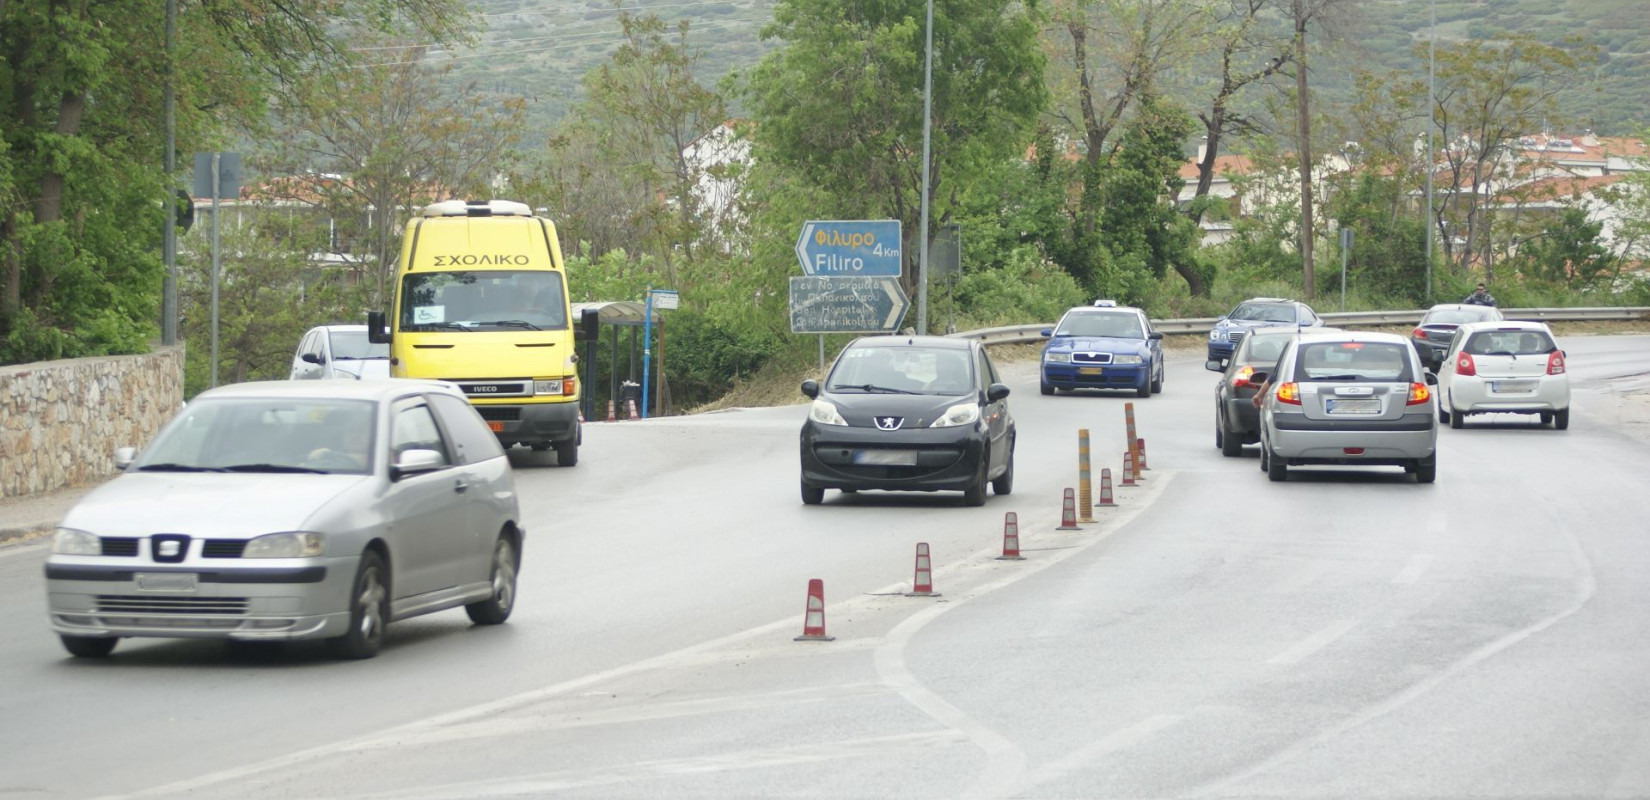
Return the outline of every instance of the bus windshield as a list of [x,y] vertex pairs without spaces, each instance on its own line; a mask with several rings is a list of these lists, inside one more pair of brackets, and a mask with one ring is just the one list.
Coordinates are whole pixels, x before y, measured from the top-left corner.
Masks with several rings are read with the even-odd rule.
[[566,330],[568,325],[566,302],[561,273],[547,270],[499,271],[488,270],[459,272],[420,272],[405,275],[401,289],[399,324],[400,330],[416,332],[450,330],[483,331],[512,330]]

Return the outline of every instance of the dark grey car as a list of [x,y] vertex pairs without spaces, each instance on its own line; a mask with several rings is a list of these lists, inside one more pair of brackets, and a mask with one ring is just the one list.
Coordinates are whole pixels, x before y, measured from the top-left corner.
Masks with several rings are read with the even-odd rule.
[[[1252,401],[1261,383],[1250,378],[1258,371],[1271,371],[1288,343],[1300,335],[1301,329],[1289,327],[1264,327],[1255,329],[1242,339],[1230,359],[1211,359],[1206,362],[1206,369],[1223,373],[1216,387],[1215,432],[1216,445],[1225,457],[1241,456],[1243,446],[1259,443],[1259,411]],[[1338,329],[1318,327],[1310,329],[1313,333],[1332,332]]]
[[1461,325],[1474,322],[1503,320],[1503,315],[1497,307],[1485,305],[1449,303],[1436,305],[1429,309],[1411,333],[1411,342],[1424,365],[1434,371],[1439,369],[1442,357],[1448,349],[1456,331]]

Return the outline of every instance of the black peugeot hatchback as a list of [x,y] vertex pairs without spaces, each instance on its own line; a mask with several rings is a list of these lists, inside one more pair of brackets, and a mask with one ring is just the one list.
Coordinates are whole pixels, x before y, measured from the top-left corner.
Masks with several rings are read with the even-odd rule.
[[806,505],[822,503],[825,489],[925,491],[961,490],[967,505],[984,505],[988,482],[997,495],[1010,494],[1013,484],[1015,428],[1006,400],[1010,390],[1001,381],[982,344],[975,340],[930,336],[871,336],[854,340],[839,354],[824,383],[804,380],[800,390],[813,401],[801,431],[801,498]]

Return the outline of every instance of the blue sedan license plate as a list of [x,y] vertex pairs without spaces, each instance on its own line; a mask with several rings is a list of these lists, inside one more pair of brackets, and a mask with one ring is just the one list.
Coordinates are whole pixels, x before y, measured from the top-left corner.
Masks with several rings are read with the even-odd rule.
[[855,464],[871,466],[915,466],[917,462],[917,455],[916,451],[900,450],[861,450],[854,453],[853,460]]

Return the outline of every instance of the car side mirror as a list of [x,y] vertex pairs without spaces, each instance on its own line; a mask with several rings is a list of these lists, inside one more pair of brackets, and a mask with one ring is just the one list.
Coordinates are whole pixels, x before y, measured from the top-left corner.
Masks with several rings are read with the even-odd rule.
[[809,379],[802,382],[800,388],[801,392],[806,396],[810,398],[817,398],[819,393],[819,386],[817,381]]
[[1248,381],[1255,386],[1266,382],[1270,379],[1270,373],[1259,371],[1255,371],[1248,377]]
[[1424,379],[1427,385],[1432,386],[1438,386],[1438,378],[1436,374],[1432,372],[1428,372],[1424,374]]
[[1007,397],[1010,393],[1009,387],[1000,383],[993,383],[987,388],[986,395],[988,402],[997,402]]
[[132,447],[120,447],[115,449],[113,457],[114,465],[117,470],[124,471],[135,461],[136,449]]
[[320,354],[312,352],[301,353],[300,360],[307,363],[319,365],[324,364],[324,360]]
[[1226,320],[1229,316],[1225,314],[1221,314],[1216,318],[1217,322]]
[[1227,366],[1226,360],[1222,359],[1210,359],[1205,362],[1205,369],[1217,372],[1224,372]]
[[392,340],[392,334],[386,325],[386,317],[384,311],[368,311],[367,316],[367,333],[369,341],[374,344],[389,344]]
[[593,308],[583,308],[581,312],[577,331],[574,338],[579,341],[594,341],[598,339],[600,322],[598,310]]
[[1164,334],[1162,332],[1154,331],[1148,335],[1148,339],[1155,340],[1161,340],[1164,338]]
[[392,480],[398,480],[409,475],[418,474],[433,471],[442,467],[444,463],[442,455],[437,450],[423,449],[409,449],[399,455],[391,469],[390,476]]
[[1053,333],[1053,329],[1049,328],[1045,328],[1040,331],[1040,336],[1047,338],[1052,337]]

